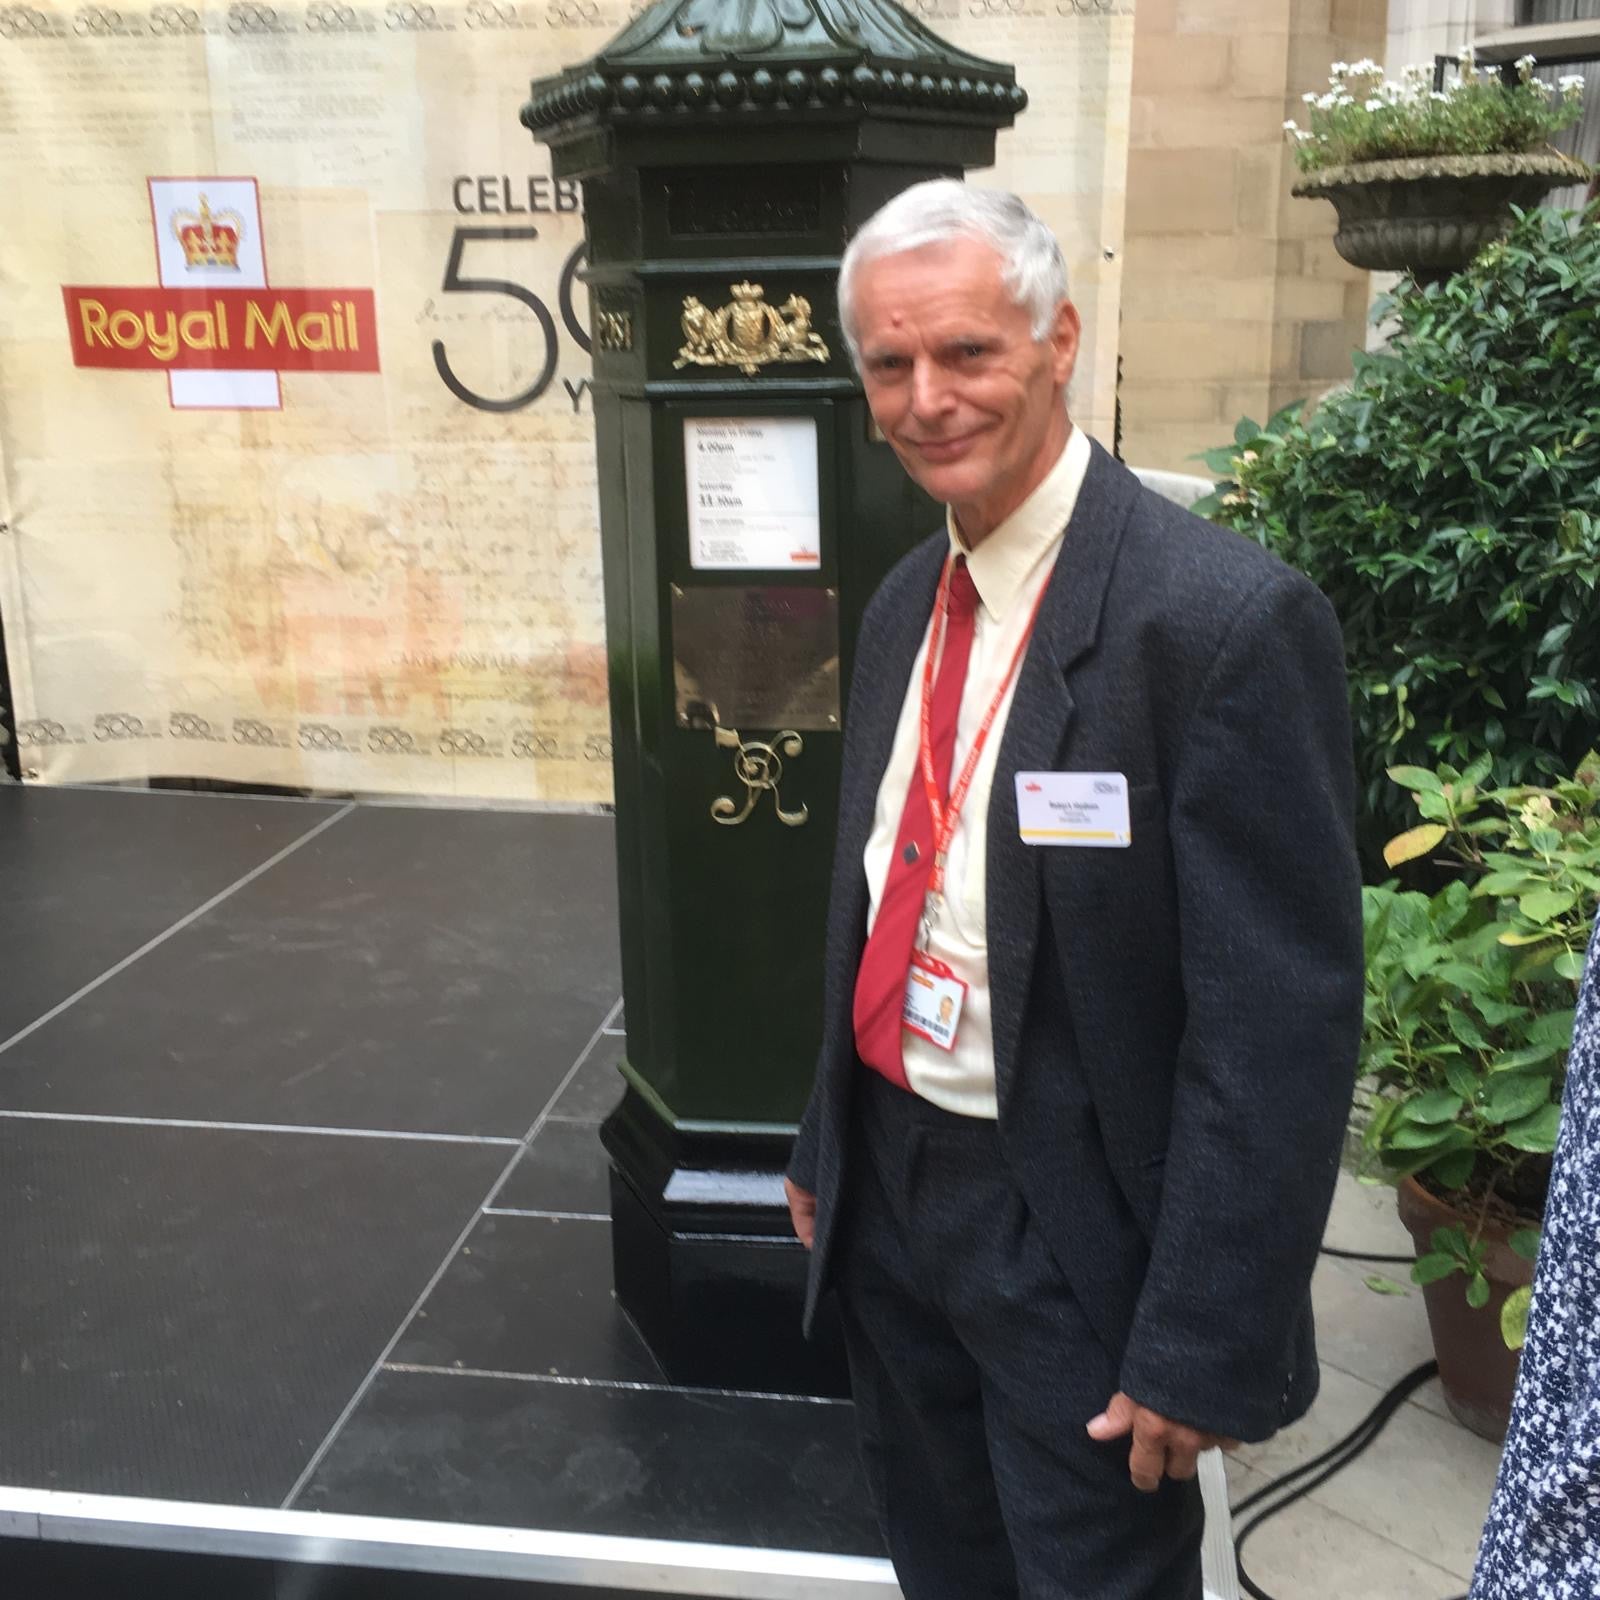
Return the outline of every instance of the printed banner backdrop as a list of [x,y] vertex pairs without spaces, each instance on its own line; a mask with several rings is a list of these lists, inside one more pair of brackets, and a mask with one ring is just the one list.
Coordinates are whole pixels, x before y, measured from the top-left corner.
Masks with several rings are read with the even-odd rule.
[[[592,53],[628,21],[629,0],[273,5],[244,0],[223,8],[0,5],[0,597],[25,777],[48,783],[193,776],[325,790],[594,804],[611,798],[603,621],[579,197],[517,123],[529,80]],[[957,44],[1015,64],[1033,101],[983,180],[1018,189],[1059,230],[1088,334],[1074,389],[1074,414],[1096,435],[1111,438],[1133,0],[914,0],[910,9]]]

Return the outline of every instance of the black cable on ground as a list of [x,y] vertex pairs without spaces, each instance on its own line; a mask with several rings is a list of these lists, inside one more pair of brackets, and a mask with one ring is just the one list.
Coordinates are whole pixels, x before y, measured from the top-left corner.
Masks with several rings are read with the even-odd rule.
[[1362,1251],[1355,1251],[1323,1246],[1320,1253],[1335,1258],[1377,1264],[1413,1264],[1416,1258],[1414,1253],[1405,1255],[1378,1254]]
[[1231,1509],[1235,1517],[1265,1501],[1272,1501],[1235,1531],[1234,1540],[1238,1576],[1242,1587],[1253,1600],[1277,1600],[1251,1580],[1242,1561],[1242,1547],[1251,1534],[1265,1521],[1307,1495],[1359,1457],[1369,1447],[1406,1399],[1438,1373],[1437,1362],[1430,1361],[1411,1371],[1388,1391],[1354,1430],[1321,1454],[1276,1478],[1244,1498]]
[[[1250,1535],[1265,1521],[1307,1495],[1356,1460],[1371,1445],[1406,1399],[1438,1373],[1437,1361],[1430,1361],[1414,1369],[1388,1390],[1358,1426],[1324,1452],[1264,1484],[1231,1508],[1234,1518],[1256,1506],[1264,1507],[1234,1532],[1234,1544],[1237,1574],[1241,1587],[1254,1600],[1277,1600],[1249,1577],[1242,1559],[1242,1547]],[[1411,1264],[1416,1257],[1375,1254],[1323,1246],[1322,1253],[1334,1258],[1380,1264]],[[1464,1595],[1454,1600],[1469,1600]]]

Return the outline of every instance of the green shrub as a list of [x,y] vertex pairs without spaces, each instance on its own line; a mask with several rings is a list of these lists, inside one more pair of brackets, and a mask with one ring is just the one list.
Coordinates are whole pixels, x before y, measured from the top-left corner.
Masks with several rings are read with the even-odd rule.
[[1311,577],[1332,601],[1345,634],[1367,842],[1394,832],[1405,820],[1404,798],[1384,777],[1392,765],[1467,764],[1486,749],[1506,786],[1568,774],[1594,741],[1600,698],[1600,207],[1584,219],[1542,210],[1519,216],[1511,234],[1444,285],[1406,285],[1376,310],[1399,325],[1386,353],[1356,357],[1354,381],[1303,417],[1297,404],[1262,426],[1246,419],[1231,446],[1204,458],[1226,480],[1197,509],[1254,538]]

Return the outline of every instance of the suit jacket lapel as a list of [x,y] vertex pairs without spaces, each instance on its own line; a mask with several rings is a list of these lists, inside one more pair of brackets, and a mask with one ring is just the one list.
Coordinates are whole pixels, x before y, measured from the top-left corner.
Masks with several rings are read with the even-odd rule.
[[1021,669],[997,759],[987,821],[986,876],[988,960],[997,1086],[1003,1098],[1014,1064],[1033,973],[1041,900],[1041,851],[1019,841],[1014,773],[1055,767],[1076,709],[1070,686],[1071,668],[1094,647],[1116,554],[1138,491],[1137,479],[1092,441],[1091,459]]

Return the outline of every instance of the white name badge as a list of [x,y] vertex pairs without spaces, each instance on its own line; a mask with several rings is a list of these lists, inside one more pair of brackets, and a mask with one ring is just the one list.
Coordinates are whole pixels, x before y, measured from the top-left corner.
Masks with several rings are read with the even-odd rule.
[[1125,848],[1132,842],[1127,779],[1120,773],[1090,772],[1018,772],[1015,777],[1020,839],[1029,845]]
[[911,958],[902,1018],[904,1028],[946,1051],[953,1050],[968,985],[954,974],[949,966],[921,951],[914,951]]

